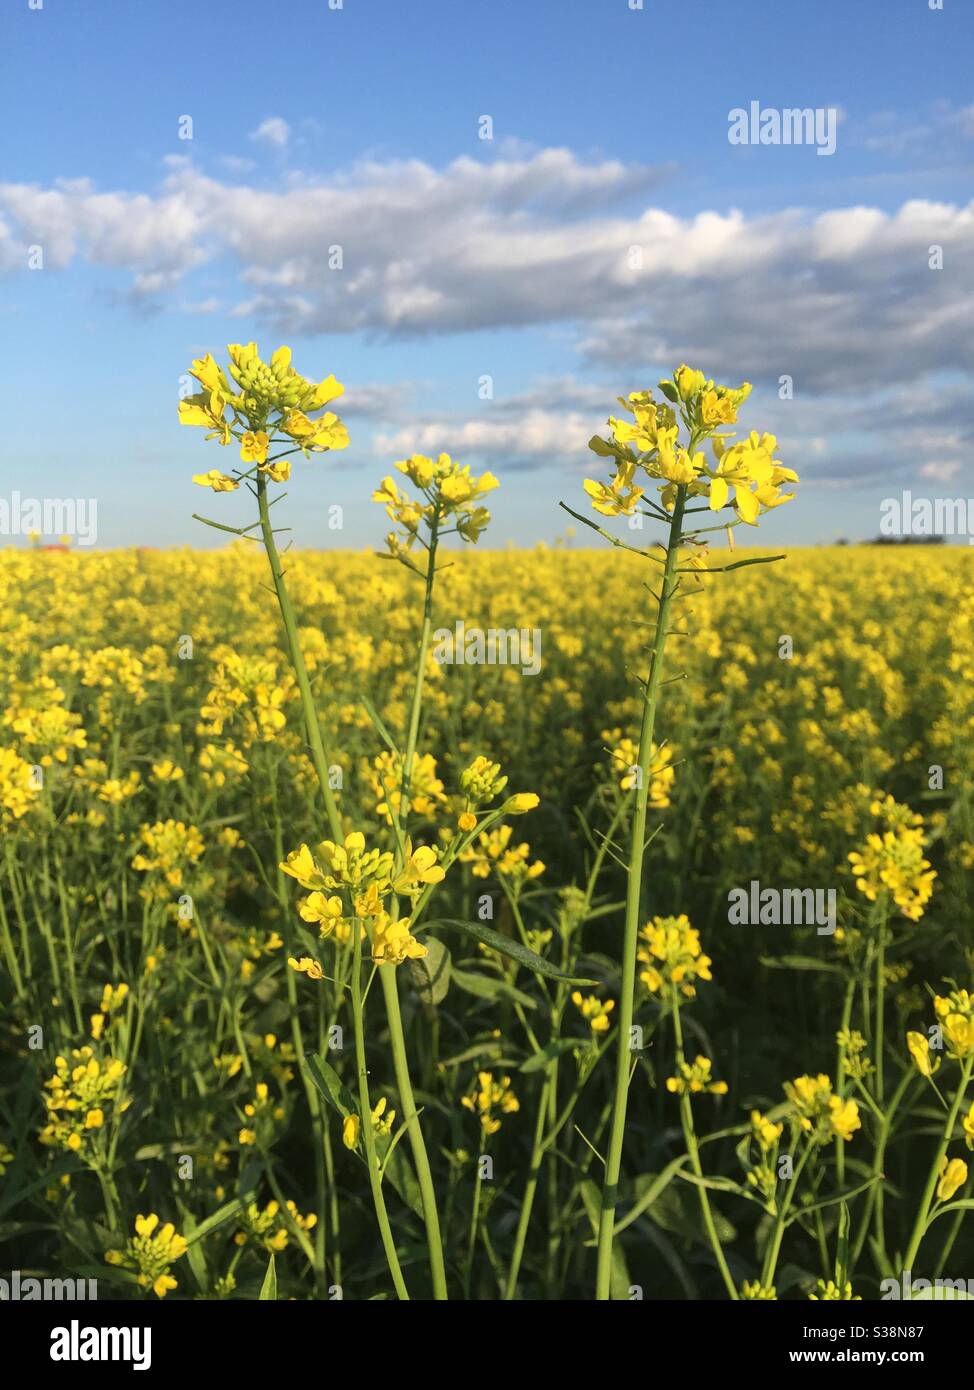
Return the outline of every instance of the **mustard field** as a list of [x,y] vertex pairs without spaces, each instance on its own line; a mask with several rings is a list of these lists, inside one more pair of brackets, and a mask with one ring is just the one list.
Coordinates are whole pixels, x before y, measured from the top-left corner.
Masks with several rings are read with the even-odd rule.
[[[728,575],[685,573],[686,601],[672,611],[650,755],[638,745],[656,607],[645,558],[578,539],[552,550],[442,549],[428,615],[416,573],[369,553],[288,554],[286,580],[312,704],[305,699],[263,548],[240,539],[219,550],[0,553],[0,945],[0,1233],[8,1266],[36,1276],[96,1278],[117,1297],[591,1298],[600,1223],[611,1297],[879,1298],[884,1280],[965,1272],[973,1256],[967,1152],[974,1147],[971,868],[974,862],[974,573],[967,549],[865,547],[805,550]],[[642,786],[648,852],[631,910],[638,937],[632,1019],[620,1019],[620,944],[633,875],[630,842]],[[612,1070],[622,1026],[629,1059],[618,1184],[603,1192],[618,1086]],[[709,563],[761,555],[718,549]]]

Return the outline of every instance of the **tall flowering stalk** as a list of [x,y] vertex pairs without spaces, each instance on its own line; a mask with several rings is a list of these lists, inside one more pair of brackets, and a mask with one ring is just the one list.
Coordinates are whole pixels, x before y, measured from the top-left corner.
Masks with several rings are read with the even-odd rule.
[[[955,989],[945,996],[934,996],[933,1004],[948,1062],[959,1064],[959,1079],[928,1175],[902,1265],[904,1272],[912,1269],[922,1242],[931,1222],[945,1210],[952,1210],[947,1205],[958,1190],[966,1184],[968,1177],[967,1163],[959,1157],[948,1158],[948,1147],[954,1139],[958,1120],[967,1098],[974,1066],[974,994],[964,989]],[[942,1063],[931,1049],[928,1036],[912,1031],[906,1038],[915,1069],[934,1086],[932,1079]],[[962,1130],[967,1148],[974,1149],[974,1103],[962,1121]],[[954,1209],[961,1215],[967,1207],[960,1202]]]
[[[229,347],[231,365],[225,373],[210,356],[193,363],[192,371],[204,390],[180,403],[180,421],[204,428],[224,446],[239,443],[241,467],[196,475],[193,481],[220,494],[247,485],[257,500],[258,520],[240,529],[199,517],[206,524],[248,539],[258,529],[270,566],[331,837],[312,850],[303,844],[279,865],[308,892],[298,911],[305,922],[317,923],[322,939],[330,936],[353,945],[351,1002],[358,1058],[358,1110],[349,1096],[341,1101],[345,1146],[358,1151],[361,1137],[376,1217],[397,1296],[408,1299],[382,1191],[387,1159],[396,1143],[382,1114],[383,1101],[372,1108],[364,1056],[363,942],[369,942],[372,968],[379,974],[404,1129],[408,1135],[421,1196],[434,1298],[447,1298],[445,1261],[432,1171],[411,1081],[395,967],[429,953],[411,930],[449,866],[467,849],[474,834],[508,814],[520,814],[538,804],[534,794],[516,795],[481,820],[472,808],[461,815],[456,834],[444,851],[411,843],[408,812],[426,807],[429,798],[417,783],[435,761],[417,754],[439,544],[449,534],[475,543],[491,517],[480,501],[498,482],[489,472],[478,478],[443,454],[435,461],[418,454],[396,465],[420,493],[421,501],[402,492],[390,476],[374,494],[398,528],[387,536],[387,555],[421,577],[424,583],[423,622],[404,746],[398,750],[377,718],[373,719],[391,751],[378,757],[372,774],[381,798],[378,810],[392,830],[393,849],[369,848],[360,831],[346,834],[329,779],[330,760],[300,644],[295,610],[286,584],[271,513],[270,485],[288,481],[291,456],[347,446],[347,431],[332,411],[312,419],[344,390],[331,376],[317,385],[299,376],[290,365],[290,349],[280,348],[265,364],[253,344]],[[315,981],[325,977],[321,964],[310,955],[289,959],[291,969]],[[488,800],[507,782],[494,779]],[[407,916],[399,911],[403,898],[410,904]]]
[[[643,697],[629,849],[615,1081],[599,1223],[596,1294],[601,1301],[609,1298],[615,1219],[632,1061],[632,1030],[637,953],[654,736],[673,604],[679,598],[684,576],[723,572],[783,557],[760,557],[711,568],[703,535],[745,523],[754,527],[764,512],[792,499],[793,494],[782,491],[784,483],[797,481],[797,475],[775,459],[776,438],[753,432],[743,441],[722,429],[737,422],[737,412],[752,390],[747,382],[737,389],[718,385],[683,364],[670,379],[658,383],[665,401],[656,402],[651,391],[638,391],[619,401],[634,421],[609,418],[610,438],[594,437],[589,444],[595,454],[614,461],[614,475],[608,483],[587,479],[584,485],[595,511],[607,517],[645,518],[667,525],[667,540],[642,548],[630,545],[570,508],[564,509],[616,546],[632,551],[660,567],[655,619],[647,675],[639,681]],[[685,518],[693,512],[724,512],[734,513],[720,526],[684,529]],[[659,487],[659,501],[647,497],[647,485]],[[704,507],[691,505],[696,498],[707,499]],[[702,450],[709,442],[712,461]]]
[[[693,1171],[702,1184],[703,1174],[693,1113],[692,1097],[706,1094],[722,1096],[728,1092],[727,1084],[712,1077],[712,1060],[698,1055],[691,1064],[686,1061],[680,1004],[696,998],[695,979],[711,981],[710,958],[702,952],[699,935],[684,914],[677,917],[655,918],[642,930],[637,958],[641,966],[640,980],[651,993],[659,995],[663,1007],[672,1019],[675,1045],[675,1074],[666,1080],[667,1091],[679,1097],[681,1127]],[[729,1297],[737,1299],[737,1291],[728,1268],[705,1186],[700,1185],[697,1190],[703,1223]]]
[[[258,527],[267,557],[300,695],[310,750],[321,792],[332,840],[324,843],[348,858],[348,841],[330,782],[329,759],[300,642],[296,614],[286,583],[271,516],[270,485],[288,482],[293,455],[308,455],[348,447],[348,432],[339,417],[325,408],[345,390],[332,375],[316,384],[299,375],[291,365],[291,349],[281,346],[265,364],[254,343],[228,346],[230,365],[225,372],[210,355],[193,363],[191,371],[203,390],[179,403],[180,423],[202,427],[223,446],[239,443],[241,465],[228,473],[216,469],[194,476],[193,482],[219,493],[235,491],[244,483],[258,503],[258,520],[246,528],[235,528],[198,516],[206,524],[248,539]],[[407,932],[393,926],[381,906],[381,894],[376,887],[367,905],[355,901],[348,934],[359,937],[361,915],[373,922],[373,962],[398,965],[416,944]],[[405,1062],[405,1043],[394,980],[390,991],[386,972],[380,970],[397,1073],[414,1147],[418,1124]],[[375,1145],[366,1142],[366,1156],[374,1205],[392,1278],[399,1298],[408,1298],[386,1212]],[[446,1297],[442,1253],[427,1164],[419,1179],[423,1190],[436,1297]],[[294,870],[290,855],[287,871],[313,890],[307,912],[324,927],[342,916],[341,898],[323,899],[317,877],[311,885]],[[364,1003],[357,979],[351,995],[356,1042],[360,1053],[364,1047]],[[358,1072],[363,1109],[369,1110],[364,1058],[360,1054]],[[321,972],[308,957],[294,963],[294,967],[320,978]],[[309,1087],[309,1104],[318,1129],[321,1117],[313,1091]],[[305,867],[311,853],[302,847],[300,864]],[[358,940],[352,970],[360,968]],[[353,856],[363,848],[353,834]]]
[[[491,517],[479,500],[498,484],[490,472],[476,478],[444,453],[436,461],[417,454],[395,465],[421,494],[421,501],[404,494],[390,475],[373,494],[373,500],[382,504],[397,528],[388,534],[386,558],[398,561],[424,581],[422,626],[405,745],[398,767],[398,782],[386,802],[395,840],[395,864],[401,871],[411,841],[403,836],[403,826],[410,808],[416,764],[425,675],[432,625],[432,611],[438,549],[444,536],[457,533],[465,541],[475,543]],[[398,985],[390,971],[380,972],[388,1017],[398,1025],[392,1029],[393,1061],[421,1191],[428,1236],[435,1293],[438,1298],[446,1298],[446,1281],[438,1210],[429,1158],[417,1113],[402,1037]]]

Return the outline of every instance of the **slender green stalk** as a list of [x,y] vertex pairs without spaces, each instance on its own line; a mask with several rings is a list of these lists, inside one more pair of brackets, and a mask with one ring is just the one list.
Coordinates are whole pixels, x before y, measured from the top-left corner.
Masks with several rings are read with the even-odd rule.
[[[887,1108],[878,1114],[878,1127],[871,1175],[876,1180],[868,1193],[859,1233],[851,1248],[849,1268],[855,1268],[866,1240],[876,1203],[876,1192],[882,1176],[886,1150],[892,1130],[893,1119],[907,1089],[917,1078],[915,1072],[905,1070]],[[863,1097],[868,1101],[868,1093],[862,1090]]]
[[471,1212],[471,1216],[463,1278],[464,1297],[468,1302],[470,1298],[473,1262],[479,1227],[480,1205],[482,1186],[481,1155],[477,1163],[477,1168]]
[[652,748],[670,605],[679,581],[676,577],[681,526],[686,502],[686,489],[682,485],[677,491],[671,522],[658,606],[649,673],[645,688],[638,757],[639,776],[636,788],[628,874],[624,937],[622,950],[616,1070],[611,1126],[606,1161],[598,1237],[596,1296],[600,1301],[609,1299],[615,1219],[632,1060],[631,1031],[634,1007],[636,963]]
[[793,1197],[798,1188],[801,1175],[814,1147],[813,1142],[808,1142],[789,1183],[784,1197],[780,1205],[772,1235],[766,1254],[760,1282],[765,1286],[770,1286],[773,1281],[783,1238],[787,1216],[791,1206]]
[[542,1088],[538,1106],[528,1177],[522,1202],[515,1242],[503,1295],[506,1302],[514,1299],[540,1172],[544,1154],[542,1143],[549,1105],[550,1081],[547,1074]]
[[393,813],[397,831],[408,805],[413,763],[417,745],[423,693],[426,661],[432,625],[432,605],[435,576],[435,564],[438,546],[439,512],[433,516],[428,550],[424,597],[423,619],[409,720],[406,747],[403,761],[400,803]]
[[112,1175],[100,1163],[94,1167],[103,1198],[106,1223],[110,1232],[116,1232],[120,1230],[119,1217],[119,1204],[118,1195]]
[[965,1099],[974,1063],[974,1056],[968,1056],[962,1064],[961,1077],[927,1181],[912,1233],[902,1264],[903,1270],[911,1270],[927,1227],[930,1210],[940,1175],[940,1166],[953,1136],[958,1115]]
[[372,1197],[384,1250],[399,1300],[409,1300],[409,1295],[402,1274],[386,1208],[372,1122],[367,1073],[361,976],[362,955],[360,922],[354,918],[352,925],[354,948],[351,987],[361,1130]]
[[431,1168],[419,1120],[409,1072],[399,1002],[396,969],[387,965],[378,971],[386,1007],[397,1086],[420,1187],[429,1252],[434,1298],[441,1301],[448,1298],[439,1219]]
[[884,1101],[884,1040],[885,978],[885,956],[887,913],[883,894],[883,908],[878,914],[876,969],[876,985],[874,1041],[875,1059],[875,1095],[881,1109]]
[[0,936],[2,940],[4,954],[11,977],[14,983],[16,995],[18,999],[22,998],[25,994],[24,982],[20,972],[17,956],[14,946],[8,918],[3,902],[2,892],[0,895]]
[[[847,983],[839,1032],[840,1036],[848,1032],[850,1025],[856,987],[856,977],[852,974]],[[836,1094],[844,1099],[846,1094],[846,1046],[840,1042],[838,1046],[837,1059]],[[837,1181],[840,1188],[844,1185],[845,1175],[845,1155],[844,1142],[839,1135],[835,1138],[835,1157]]]
[[[285,581],[270,516],[266,479],[259,474],[257,488],[261,531],[286,634],[290,658],[297,679],[312,757],[325,804],[330,830],[336,842],[342,841],[341,818],[329,783],[329,764],[318,720],[309,678],[300,645],[296,616]],[[398,1087],[423,1194],[434,1286],[438,1297],[446,1297],[445,1276],[430,1168],[416,1114],[416,1108],[408,1073],[396,982],[387,971],[380,970],[394,1056]],[[380,1187],[374,1185],[373,1192],[380,1228],[387,1223]],[[368,1128],[370,1110],[362,1115],[363,1130]],[[360,980],[353,976],[353,988],[360,988]],[[356,1041],[360,1054],[364,1054],[364,1044]],[[355,1026],[362,1028],[359,1017]]]
[[[874,1091],[878,1110],[882,1112],[884,1103],[885,999],[886,988],[885,957],[888,913],[886,893],[882,893],[878,912],[875,990],[875,1010],[874,1043],[875,1058]],[[886,1259],[885,1217],[885,1192],[883,1183],[879,1180],[870,1192],[874,1207],[874,1235],[877,1253],[882,1260]]]
[[[733,1300],[739,1299],[738,1291],[728,1268],[716,1227],[706,1188],[700,1185],[697,1189],[704,1226],[729,1297]],[[703,1179],[704,1175],[700,1159],[689,1091],[685,1089],[680,1096],[681,1123],[688,1152],[693,1170],[698,1179]],[[676,1060],[678,1073],[684,1061],[683,1041],[678,999],[674,988],[672,999],[672,1012],[676,1042]]]
[[267,495],[267,480],[262,474],[257,477],[257,491],[261,530],[287,640],[290,661],[297,680],[309,745],[326,810],[330,831],[336,842],[342,842],[342,826],[340,814],[330,784],[329,764],[325,749],[306,665],[300,645],[296,614],[286,585],[282,566],[274,535]]
[[[448,1296],[439,1217],[431,1168],[414,1096],[402,1023],[395,969],[379,968],[379,976],[385,1002],[395,1071],[402,1109],[421,1192],[434,1295],[436,1300],[446,1300]],[[392,810],[393,827],[399,847],[398,860],[402,862],[401,825],[408,808],[412,766],[418,739],[426,661],[432,622],[432,600],[438,539],[438,513],[434,516],[428,548],[423,620],[403,763],[399,802]]]

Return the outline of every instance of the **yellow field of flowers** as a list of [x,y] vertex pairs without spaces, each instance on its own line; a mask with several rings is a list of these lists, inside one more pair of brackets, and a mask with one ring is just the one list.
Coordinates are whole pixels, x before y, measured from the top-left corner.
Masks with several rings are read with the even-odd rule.
[[[298,1059],[315,1052],[355,1091],[347,935],[317,949],[277,864],[292,847],[324,838],[297,695],[258,550],[240,542],[222,552],[6,553],[0,561],[4,988],[1,1229],[21,1268],[90,1270],[145,1212],[160,1215],[140,1267],[182,1295],[255,1294],[273,1250],[281,1284],[300,1295],[362,1297],[393,1288],[366,1210],[368,1183],[345,1118],[323,1100]],[[942,1112],[908,1063],[905,1035],[935,1021],[930,992],[971,981],[973,583],[964,552],[808,551],[700,592],[659,713],[671,769],[653,785],[655,843],[646,896],[652,915],[688,913],[713,964],[686,1021],[688,1053],[708,1058],[727,1092],[693,1101],[699,1130],[723,1134],[700,1150],[704,1173],[719,1178],[712,1213],[736,1284],[760,1280],[760,1235],[774,1225],[769,1159],[781,1144],[782,1082],[835,1072],[842,1006],[868,947],[872,905],[856,888],[847,857],[881,827],[880,789],[922,814],[937,881],[920,921],[892,912],[887,958],[888,1079],[910,1121],[893,1125],[884,1220],[887,1268],[861,1246],[854,1286],[867,1297],[908,1240]],[[435,623],[540,629],[544,656],[536,677],[505,667],[428,664],[422,768],[413,785],[424,841],[449,840],[462,805],[461,775],[479,754],[501,764],[511,789],[537,791],[539,808],[473,844],[444,880],[442,916],[474,920],[486,894],[494,927],[594,986],[549,981],[461,935],[441,933],[453,968],[410,972],[401,999],[419,1104],[428,1129],[451,1286],[485,1298],[504,1295],[528,1186],[536,1182],[516,1287],[523,1296],[585,1293],[593,1273],[592,1237],[608,1101],[606,1050],[619,985],[613,943],[626,873],[603,838],[625,812],[628,753],[613,757],[639,715],[627,672],[640,658],[641,562],[625,553],[546,551],[465,554],[440,577]],[[405,726],[417,623],[413,576],[370,555],[301,553],[288,560],[303,649],[333,750],[341,816],[381,841],[383,743],[362,696],[389,731]],[[641,984],[636,1016],[646,1032],[632,1081],[615,1278],[649,1296],[717,1292],[694,1187],[671,1176],[684,1155],[657,993]],[[838,889],[835,936],[790,926],[728,925],[727,893],[751,883]],[[790,1294],[807,1293],[831,1267],[839,1207],[798,1207],[783,1232]],[[855,1244],[877,1221],[869,1180],[882,1130],[866,1102],[844,1158]],[[400,1104],[384,1019],[369,997],[369,1070],[380,1144]],[[422,1241],[415,1172],[389,1165],[387,1209],[400,1246]],[[825,1145],[803,1197],[822,1202],[842,1187]],[[862,1058],[875,1057],[875,1037],[846,1050],[845,1095],[859,1095]],[[315,988],[286,963],[319,954],[325,977]],[[928,1235],[931,1272],[956,1221],[948,1215]],[[414,1297],[429,1292],[425,1274],[404,1266]],[[947,1060],[936,1078],[949,1098],[958,1067]],[[530,1162],[539,1137],[549,1142],[538,1174]]]
[[[283,347],[265,364],[252,343],[192,364],[201,391],[181,403],[179,417],[239,460],[193,479],[214,494],[250,489],[257,519],[218,550],[0,553],[0,937],[3,1013],[0,1083],[0,1232],[12,1270],[103,1281],[117,1297],[384,1299],[857,1299],[964,1273],[972,1255],[968,1150],[974,1148],[974,940],[971,925],[974,578],[968,552],[875,548],[768,552],[727,543],[795,496],[772,435],[728,433],[749,396],[682,366],[653,393],[633,392],[590,447],[615,473],[583,484],[598,520],[568,509],[610,545],[478,551],[496,479],[441,456],[403,459],[372,493],[393,524],[384,554],[278,553],[278,484],[349,437],[330,407],[344,388],[299,377]],[[665,529],[661,538],[612,523],[637,516]]]

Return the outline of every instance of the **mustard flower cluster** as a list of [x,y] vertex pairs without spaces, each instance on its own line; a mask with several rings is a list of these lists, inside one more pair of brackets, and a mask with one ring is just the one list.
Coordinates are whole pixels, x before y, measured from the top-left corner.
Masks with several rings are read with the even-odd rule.
[[[216,492],[236,491],[242,479],[258,472],[271,482],[285,482],[290,476],[289,454],[300,451],[304,455],[348,447],[348,432],[338,416],[329,411],[314,420],[315,413],[343,394],[344,388],[332,375],[316,384],[301,376],[291,365],[291,348],[279,346],[267,364],[261,359],[255,342],[246,345],[230,344],[227,349],[230,361],[225,371],[210,354],[193,362],[190,371],[203,389],[179,402],[179,423],[208,430],[206,437],[226,446],[234,439],[240,446],[240,462],[248,466],[228,474],[216,469],[194,476],[193,481]],[[284,453],[272,457],[269,451],[276,444],[284,444]]]
[[477,477],[471,474],[469,465],[461,466],[445,453],[441,453],[436,460],[417,454],[395,464],[396,469],[408,478],[421,495],[419,499],[402,490],[391,476],[387,476],[373,493],[372,500],[384,506],[387,514],[398,529],[389,533],[386,538],[388,557],[400,560],[415,570],[419,568],[411,554],[417,547],[431,548],[421,533],[424,527],[431,538],[455,533],[465,542],[476,543],[490,521],[490,511],[480,504],[482,498],[499,486],[497,478],[488,471]]
[[[707,497],[709,508],[716,512],[730,505],[740,520],[754,526],[762,513],[792,500],[795,494],[782,491],[784,484],[799,481],[796,473],[776,460],[777,438],[752,431],[742,442],[715,431],[737,422],[737,412],[751,391],[749,382],[736,389],[717,384],[683,364],[672,379],[658,383],[666,402],[655,401],[652,390],[637,391],[618,401],[634,421],[609,417],[610,437],[593,436],[588,445],[597,456],[615,460],[615,476],[607,483],[586,479],[584,486],[596,511],[607,516],[635,514],[646,492],[645,482],[658,484],[663,507],[672,510],[679,486],[686,487],[689,497]],[[686,447],[680,443],[680,422],[689,433]],[[699,446],[710,440],[712,461]]]
[[[350,832],[341,846],[331,841],[322,842],[314,853],[304,844],[278,866],[310,893],[298,907],[303,920],[318,923],[321,937],[327,937],[340,925],[350,926],[350,919],[360,919],[366,924],[372,947],[372,960],[377,964],[400,965],[404,960],[421,958],[429,952],[411,933],[409,918],[393,918],[383,907],[383,901],[391,895],[415,898],[427,885],[441,882],[446,872],[437,862],[439,850],[421,845],[414,850],[409,839],[405,841],[403,866],[397,872],[391,852],[366,848],[365,836],[359,832]],[[314,980],[322,978],[321,966],[311,958],[305,957],[288,963]]]
[[286,1249],[294,1227],[307,1233],[315,1227],[318,1219],[316,1214],[302,1215],[293,1201],[287,1200],[283,1208],[277,1200],[271,1200],[262,1208],[255,1202],[249,1203],[241,1212],[238,1218],[238,1229],[234,1235],[234,1243],[238,1246],[253,1245],[268,1253],[279,1253]]
[[858,1104],[852,1099],[844,1099],[833,1092],[830,1078],[823,1073],[816,1076],[804,1075],[784,1084],[784,1090],[799,1126],[813,1141],[823,1143],[836,1138],[848,1141],[861,1126]]
[[726,1095],[729,1089],[726,1082],[712,1080],[712,1060],[701,1055],[697,1055],[692,1063],[678,1061],[678,1074],[666,1079],[666,1089],[672,1094],[697,1094],[704,1093],[716,1095]]
[[[48,1119],[39,1135],[41,1144],[81,1154],[88,1147],[91,1136],[105,1125],[108,1113],[114,1108],[126,1070],[124,1063],[115,1057],[100,1058],[89,1045],[71,1051],[71,1061],[60,1055],[55,1059],[55,1074],[45,1082],[44,1100]],[[121,1109],[127,1108],[127,1102],[122,1102]]]
[[637,960],[643,967],[638,977],[651,993],[664,993],[673,988],[689,1000],[696,996],[695,980],[710,981],[712,977],[710,969],[711,959],[702,952],[699,934],[684,913],[677,916],[653,918],[639,933],[640,945],[637,952]]
[[875,902],[881,893],[887,892],[903,916],[912,921],[920,920],[932,895],[936,873],[924,855],[927,840],[923,827],[923,817],[887,797],[881,801],[878,797],[870,807],[873,815],[880,817],[885,829],[868,834],[863,845],[848,856],[856,887],[870,902]]
[[461,1105],[479,1117],[483,1137],[494,1135],[501,1127],[500,1116],[517,1112],[521,1106],[513,1091],[510,1077],[506,1075],[497,1080],[491,1071],[480,1071],[470,1092],[461,1098]]
[[186,1252],[189,1242],[177,1233],[171,1221],[159,1227],[159,1217],[153,1213],[147,1216],[139,1215],[135,1218],[135,1233],[123,1250],[111,1249],[105,1253],[106,1263],[131,1270],[135,1273],[137,1284],[144,1289],[150,1289],[161,1299],[178,1286],[177,1281],[170,1273],[170,1266]]

